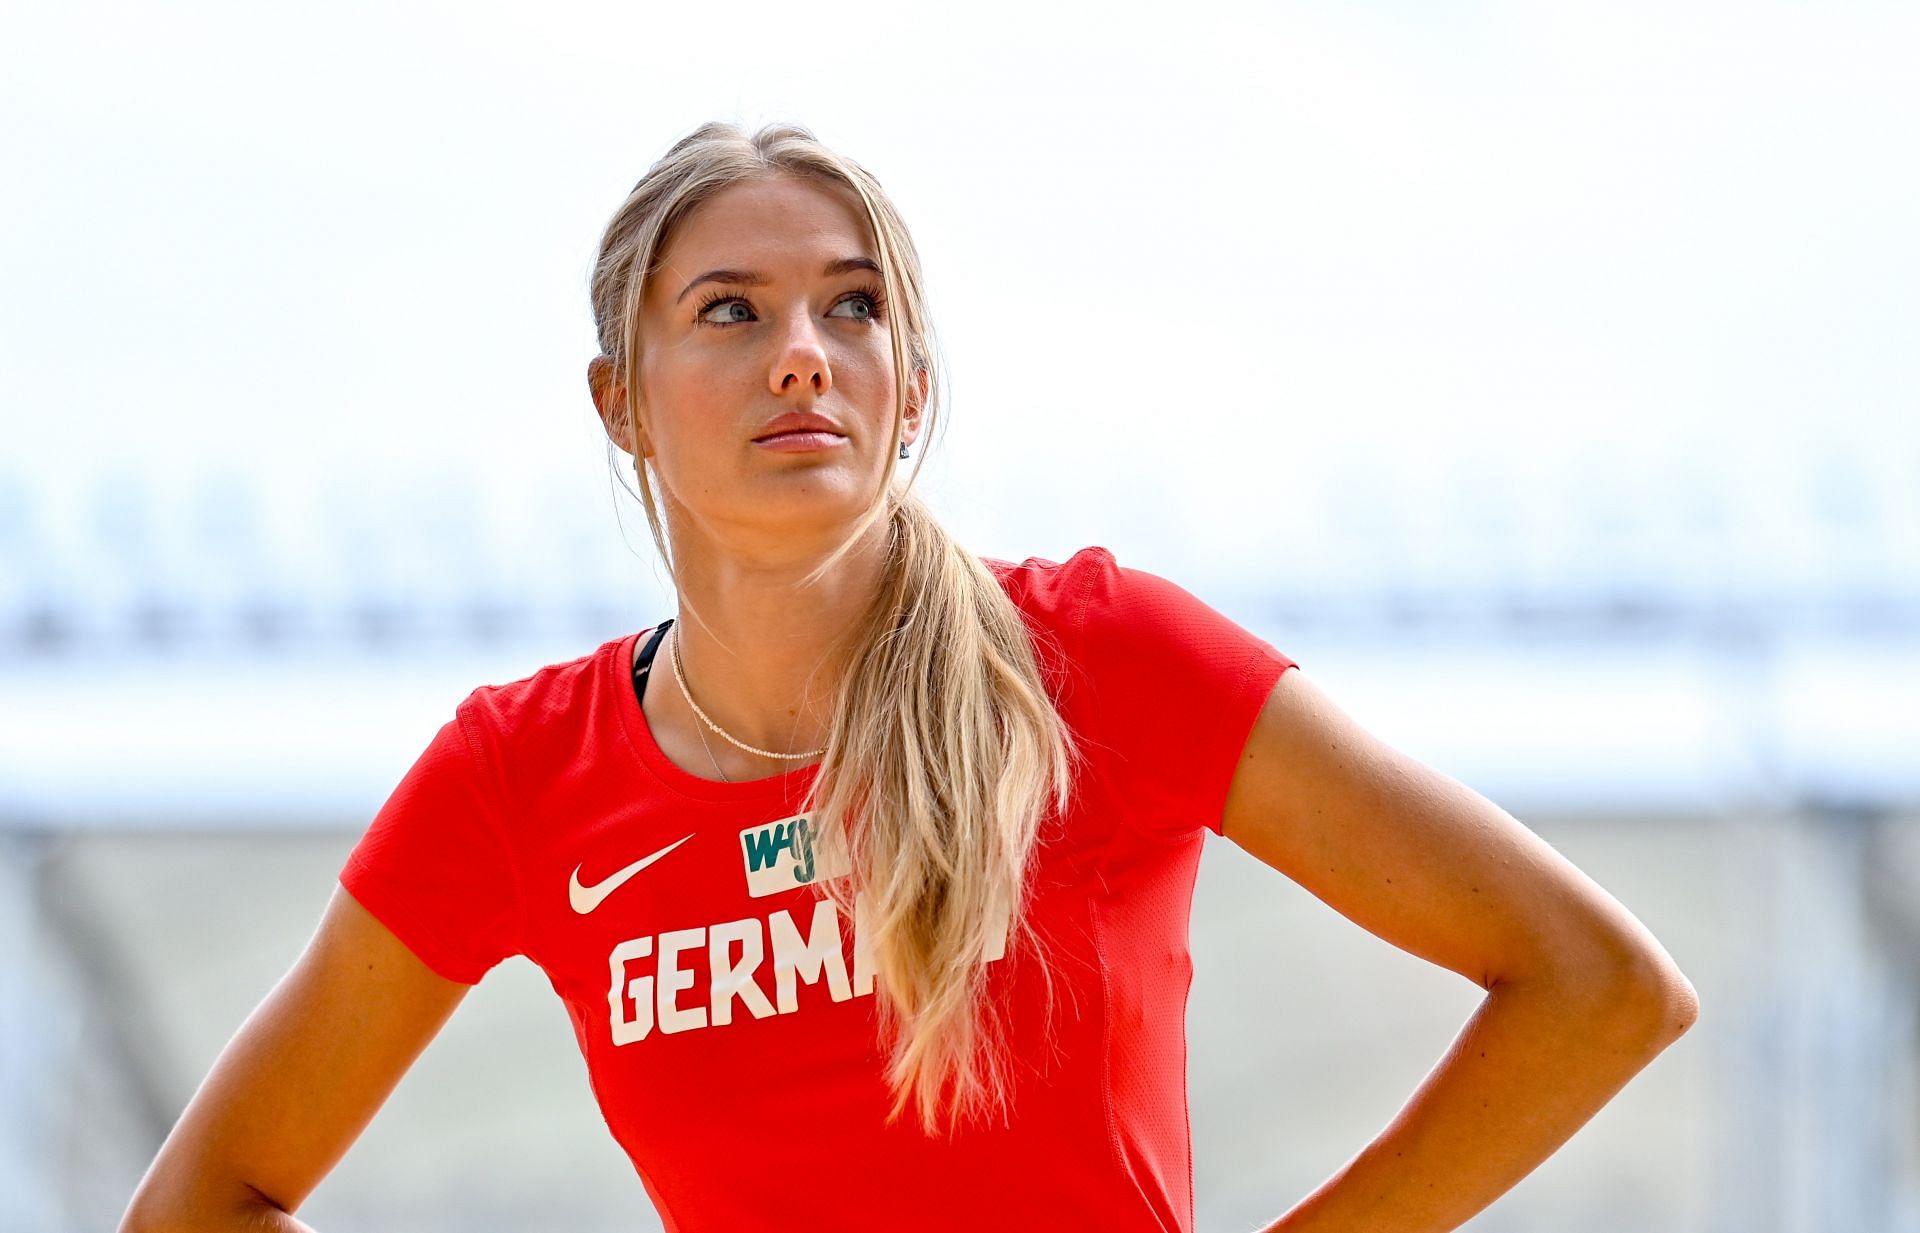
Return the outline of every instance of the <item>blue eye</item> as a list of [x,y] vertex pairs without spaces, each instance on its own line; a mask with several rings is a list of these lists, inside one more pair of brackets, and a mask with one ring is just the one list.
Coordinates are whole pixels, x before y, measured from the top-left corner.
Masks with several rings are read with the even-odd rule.
[[[696,312],[695,323],[701,325],[724,326],[744,323],[754,318],[733,317],[729,320],[706,320],[706,313],[722,305],[739,305],[751,313],[751,307],[741,295],[717,292],[701,302]],[[866,315],[842,319],[865,321],[875,321],[880,319],[885,296],[875,287],[863,287],[851,292],[834,306],[836,309],[845,304],[864,302],[867,307]]]
[[705,315],[710,309],[721,304],[736,304],[744,308],[747,304],[741,297],[718,294],[704,301],[697,310],[696,319],[698,323],[715,325],[728,324],[732,322],[725,322],[705,321]]
[[867,308],[866,316],[853,319],[870,320],[878,316],[878,304],[874,297],[864,292],[857,292],[851,294],[835,305],[836,309],[842,305],[864,303]]

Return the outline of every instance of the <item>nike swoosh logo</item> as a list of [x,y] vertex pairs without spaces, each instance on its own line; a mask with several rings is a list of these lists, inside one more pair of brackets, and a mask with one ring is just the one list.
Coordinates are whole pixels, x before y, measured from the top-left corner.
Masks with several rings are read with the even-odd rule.
[[582,885],[579,879],[579,866],[572,872],[569,885],[569,902],[575,912],[583,915],[592,912],[614,891],[632,877],[695,836],[690,834],[682,839],[638,860],[591,887]]

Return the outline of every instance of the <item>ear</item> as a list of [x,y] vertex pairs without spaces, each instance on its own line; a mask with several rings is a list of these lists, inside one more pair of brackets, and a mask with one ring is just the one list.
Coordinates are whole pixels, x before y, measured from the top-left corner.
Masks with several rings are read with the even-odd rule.
[[904,415],[903,441],[909,444],[914,443],[921,429],[922,415],[930,390],[930,373],[926,367],[918,367],[912,373],[912,383]]
[[[623,397],[624,385],[615,379],[614,365],[610,357],[600,354],[590,360],[587,373],[590,392],[603,427],[610,439],[625,453],[634,454]],[[644,447],[644,432],[641,440]]]

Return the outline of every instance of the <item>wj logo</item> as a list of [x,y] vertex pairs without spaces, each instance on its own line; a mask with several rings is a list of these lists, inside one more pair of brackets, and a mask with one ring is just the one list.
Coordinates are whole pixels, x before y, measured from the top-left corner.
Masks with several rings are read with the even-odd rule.
[[817,870],[810,817],[800,816],[748,828],[740,832],[745,874],[749,895],[760,898],[814,882],[820,876],[837,876],[847,869]]

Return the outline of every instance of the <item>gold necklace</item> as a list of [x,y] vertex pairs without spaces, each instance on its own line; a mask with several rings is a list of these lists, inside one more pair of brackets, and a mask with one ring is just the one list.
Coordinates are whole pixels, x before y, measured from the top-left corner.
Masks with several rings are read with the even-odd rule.
[[[699,718],[712,730],[739,748],[766,758],[782,760],[808,760],[822,756],[826,752],[825,748],[803,753],[781,753],[760,749],[740,741],[715,723],[698,705],[693,699],[686,683],[680,653],[680,638],[677,624],[668,632],[672,642],[672,661],[676,679],[688,704]],[[711,759],[713,753],[708,745],[708,750]],[[702,732],[703,745],[707,742]],[[715,765],[719,769],[716,758]]]
[[[732,782],[721,767],[703,731],[696,729],[696,734],[702,742],[703,747],[708,754],[721,780],[727,782]],[[686,692],[682,684],[683,694]],[[687,699],[691,704],[691,697]]]

